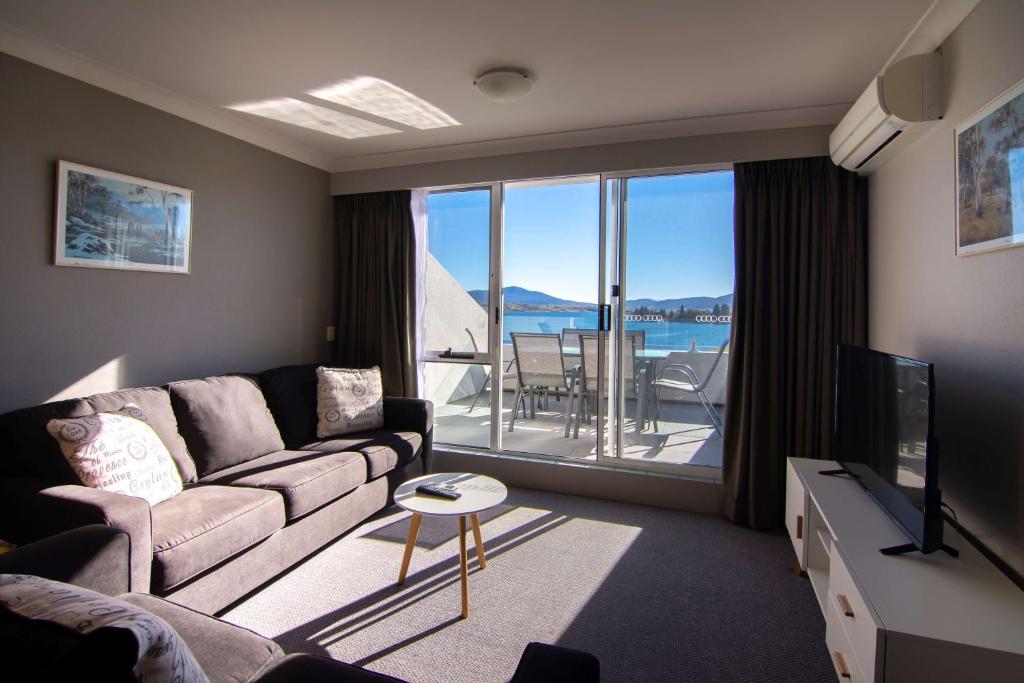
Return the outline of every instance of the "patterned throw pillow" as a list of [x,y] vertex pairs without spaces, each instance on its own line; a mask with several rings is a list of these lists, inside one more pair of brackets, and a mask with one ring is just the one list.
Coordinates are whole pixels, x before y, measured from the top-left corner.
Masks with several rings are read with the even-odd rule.
[[182,482],[176,467],[166,447],[146,421],[146,416],[138,406],[128,403],[119,411],[98,413],[82,417],[50,420],[46,429],[58,442],[65,457],[84,485],[102,490],[143,498],[152,506],[181,492]]
[[[86,635],[105,628],[116,628],[128,630],[138,643],[138,655],[134,668],[135,676],[144,683],[208,683],[208,679],[188,647],[173,628],[157,616],[121,600],[79,587],[34,576],[5,574],[0,574],[0,604],[25,618],[56,623]],[[88,681],[88,662],[82,662],[82,672]]]
[[332,436],[380,428],[383,424],[383,391],[379,368],[361,369],[347,369],[318,367],[317,412],[318,419],[317,436],[322,439]]

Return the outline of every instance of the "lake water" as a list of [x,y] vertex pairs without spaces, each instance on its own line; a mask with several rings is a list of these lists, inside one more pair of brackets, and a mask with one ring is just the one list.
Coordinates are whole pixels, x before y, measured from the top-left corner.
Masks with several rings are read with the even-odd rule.
[[[645,330],[646,348],[670,350],[689,350],[694,339],[701,350],[717,350],[731,333],[731,325],[727,323],[700,323],[692,321],[668,321],[664,322],[642,321],[627,321],[626,328],[632,330]],[[597,312],[540,312],[506,311],[504,323],[504,343],[511,344],[510,332],[525,332],[562,333],[563,328],[597,328]]]

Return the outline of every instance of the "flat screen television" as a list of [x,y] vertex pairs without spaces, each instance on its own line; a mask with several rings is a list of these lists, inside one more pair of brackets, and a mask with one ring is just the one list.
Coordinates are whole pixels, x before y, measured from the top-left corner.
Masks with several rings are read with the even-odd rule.
[[837,347],[833,451],[832,458],[839,463],[843,471],[860,483],[910,539],[912,544],[882,551],[889,554],[914,550],[929,553],[942,549],[943,518],[938,480],[938,443],[934,435],[935,389],[933,366],[929,363],[853,346],[842,344]]

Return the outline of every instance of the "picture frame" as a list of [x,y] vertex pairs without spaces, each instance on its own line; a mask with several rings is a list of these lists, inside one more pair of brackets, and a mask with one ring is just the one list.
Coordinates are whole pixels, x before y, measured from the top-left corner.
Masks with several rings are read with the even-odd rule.
[[190,270],[193,192],[187,189],[62,160],[57,163],[56,201],[54,239],[54,265],[187,274]]
[[967,256],[1024,245],[1024,80],[1021,80],[958,125],[954,131],[956,202],[954,243],[956,256]]

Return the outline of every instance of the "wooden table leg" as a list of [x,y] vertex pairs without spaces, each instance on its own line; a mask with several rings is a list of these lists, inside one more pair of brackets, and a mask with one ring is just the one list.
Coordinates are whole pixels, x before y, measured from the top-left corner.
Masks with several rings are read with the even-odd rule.
[[478,515],[475,513],[470,515],[470,519],[472,524],[472,528],[478,559],[481,569],[486,568],[486,561],[479,523]]
[[413,513],[412,515],[403,559],[398,580],[399,585],[403,584],[406,578],[414,546],[417,539],[419,529],[422,517],[419,513]]
[[460,558],[461,587],[462,605],[462,618],[468,618],[469,614],[468,577],[467,556],[466,527],[466,517],[463,515],[459,515],[459,536]]

